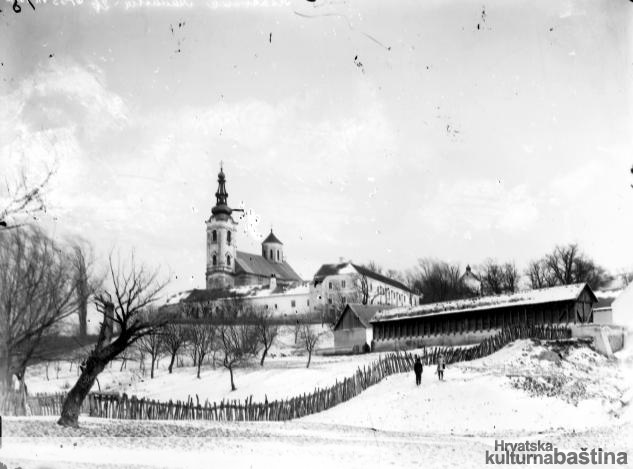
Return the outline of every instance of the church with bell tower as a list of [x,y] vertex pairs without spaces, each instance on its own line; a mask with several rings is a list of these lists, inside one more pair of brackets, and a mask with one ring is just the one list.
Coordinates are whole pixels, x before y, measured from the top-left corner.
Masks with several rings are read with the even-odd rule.
[[283,244],[271,229],[270,233],[261,244],[262,250],[260,255],[237,250],[237,230],[238,224],[233,217],[233,213],[241,209],[231,209],[228,204],[228,194],[226,186],[226,178],[222,165],[218,177],[218,188],[215,194],[217,203],[212,208],[210,217],[206,222],[207,245],[206,286],[207,290],[227,290],[238,286],[254,285],[281,286],[301,282],[301,279],[287,262],[283,250]]

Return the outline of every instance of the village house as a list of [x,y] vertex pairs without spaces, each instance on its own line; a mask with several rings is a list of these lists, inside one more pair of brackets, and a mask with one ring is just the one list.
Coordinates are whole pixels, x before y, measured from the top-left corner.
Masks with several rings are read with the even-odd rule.
[[341,262],[337,264],[324,264],[319,268],[310,284],[311,310],[316,313],[340,313],[347,303],[358,303],[370,305],[391,306],[411,306],[419,304],[421,298],[400,281],[384,276],[362,266],[349,262]]

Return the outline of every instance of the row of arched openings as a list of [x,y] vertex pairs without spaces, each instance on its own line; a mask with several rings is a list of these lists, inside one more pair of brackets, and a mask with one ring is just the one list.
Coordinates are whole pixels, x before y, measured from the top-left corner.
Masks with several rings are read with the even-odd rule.
[[[214,253],[212,256],[212,264],[213,266],[217,266],[218,260],[217,255]],[[230,267],[232,261],[231,256],[232,255],[228,254],[226,256],[226,265]]]
[[[218,239],[218,234],[217,230],[213,230],[212,233],[212,242],[217,243]],[[231,245],[232,238],[232,234],[231,231],[227,231],[227,235],[226,240],[228,245]]]

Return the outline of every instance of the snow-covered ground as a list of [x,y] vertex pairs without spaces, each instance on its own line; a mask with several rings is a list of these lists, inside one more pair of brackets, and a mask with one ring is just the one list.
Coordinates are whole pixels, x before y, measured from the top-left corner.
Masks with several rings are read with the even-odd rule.
[[[112,421],[82,417],[80,429],[62,429],[50,418],[4,418],[1,459],[9,468],[106,467],[272,467],[356,467],[360,468],[407,467],[481,467],[485,465],[484,454],[493,447],[495,438],[509,441],[544,440],[569,451],[585,447],[633,453],[633,413],[630,402],[633,361],[628,353],[620,353],[617,361],[605,358],[585,347],[556,350],[526,340],[516,342],[487,358],[448,366],[444,382],[439,382],[431,367],[425,368],[422,386],[416,388],[412,375],[395,375],[372,387],[356,398],[324,412],[290,422],[164,422]],[[358,365],[377,357],[372,354],[337,358],[317,357],[315,371],[306,370],[302,357],[277,357],[261,371],[256,367],[237,376],[239,392],[257,394],[257,389],[264,388],[269,396],[290,397],[301,392],[301,385],[310,389],[315,381],[332,382],[339,376],[348,376]],[[164,395],[180,390],[176,383],[192,373],[187,367],[171,389],[160,390],[169,383],[169,377],[162,370],[148,391]],[[207,369],[203,382],[208,390],[216,389],[213,381],[221,377],[218,392],[226,392],[227,378]]]
[[[395,432],[359,427],[298,421],[283,423],[154,422],[86,420],[80,430],[58,428],[52,418],[10,418],[5,424],[6,433],[17,436],[3,437],[0,459],[10,469],[18,467],[25,469],[122,468],[207,468],[211,467],[250,468],[352,468],[367,469],[391,467],[404,468],[485,467],[485,450],[493,450],[494,438],[482,436],[449,436],[441,434],[421,434],[413,431]],[[631,454],[633,437],[630,424],[573,433],[568,432],[504,435],[505,441],[545,440],[564,450],[577,450],[582,447],[627,451]]]
[[[421,386],[416,388],[413,375],[396,374],[364,392],[361,399],[355,399],[321,413],[305,417],[303,421],[355,425],[389,431],[413,431],[425,434],[472,435],[505,435],[560,431],[584,431],[590,428],[619,424],[620,420],[615,414],[621,410],[620,398],[632,385],[621,367],[585,347],[572,349],[562,360],[554,353],[528,340],[513,343],[487,358],[453,365],[446,370],[444,381],[439,381],[431,366],[425,369]],[[524,387],[525,379],[543,381],[543,388]],[[550,376],[556,377],[558,386],[547,387]]]
[[[172,375],[167,372],[168,360],[165,356],[160,361],[154,380],[150,378],[149,363],[146,357],[144,376],[140,369],[139,362],[130,360],[121,372],[121,361],[116,361],[99,375],[99,382],[92,390],[112,391],[159,400],[184,400],[197,395],[202,403],[206,400],[219,402],[223,399],[244,399],[252,395],[254,400],[275,399],[285,398],[314,391],[316,387],[329,387],[339,380],[351,376],[358,367],[376,360],[379,355],[373,354],[350,356],[324,356],[314,353],[310,366],[306,370],[307,356],[300,343],[295,344],[293,328],[283,326],[277,342],[271,350],[262,368],[256,359],[246,366],[235,369],[234,375],[237,391],[231,393],[229,372],[218,364],[215,368],[210,364],[204,364],[199,380],[196,376],[196,370],[188,356],[184,357],[187,366],[174,367]],[[45,364],[30,367],[27,372],[27,385],[31,393],[67,391],[77,380],[77,367],[70,368],[70,362],[55,362],[50,364],[47,379]],[[333,348],[333,334],[327,329],[315,324],[314,328],[324,332],[317,352]]]

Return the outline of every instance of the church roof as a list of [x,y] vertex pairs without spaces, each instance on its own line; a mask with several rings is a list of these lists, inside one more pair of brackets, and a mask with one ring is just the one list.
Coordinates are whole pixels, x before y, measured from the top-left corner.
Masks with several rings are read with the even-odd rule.
[[268,236],[262,243],[272,243],[283,244],[274,234],[272,230]]
[[270,277],[274,274],[278,281],[302,281],[299,276],[286,261],[279,263],[270,262],[262,256],[241,251],[237,251],[237,255],[235,263],[235,271],[236,275],[243,273],[264,277]]

